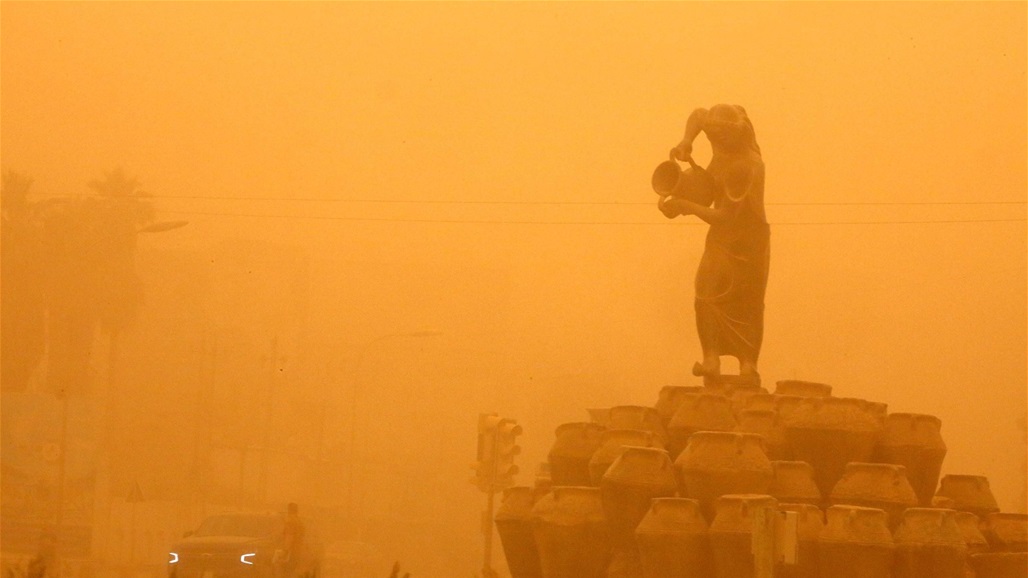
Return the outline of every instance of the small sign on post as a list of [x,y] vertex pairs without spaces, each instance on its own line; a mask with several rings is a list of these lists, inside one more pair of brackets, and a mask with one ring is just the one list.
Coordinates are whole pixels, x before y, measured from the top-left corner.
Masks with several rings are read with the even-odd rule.
[[797,564],[798,540],[798,513],[793,511],[778,511],[777,514],[774,528],[775,532],[775,558],[780,563],[788,565],[792,565]]
[[754,578],[773,578],[774,567],[775,537],[774,527],[775,517],[775,509],[767,507],[759,507],[754,512],[753,519],[751,551],[753,555],[754,567]]
[[754,578],[773,578],[775,563],[790,565],[797,563],[797,545],[798,514],[791,511],[780,511],[775,508],[759,508],[754,512],[753,521],[751,550],[754,562]]

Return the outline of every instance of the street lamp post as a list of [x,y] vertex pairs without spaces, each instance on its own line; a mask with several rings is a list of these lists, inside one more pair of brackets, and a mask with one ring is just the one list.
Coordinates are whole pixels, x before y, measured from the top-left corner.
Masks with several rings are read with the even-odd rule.
[[360,348],[354,366],[352,382],[352,390],[350,420],[350,435],[348,451],[351,463],[347,488],[347,506],[348,516],[351,521],[355,519],[355,512],[354,493],[356,482],[357,465],[360,461],[356,457],[357,406],[360,387],[360,371],[367,353],[375,346],[389,340],[398,339],[411,339],[431,337],[441,335],[441,331],[428,330],[420,331],[393,333],[382,335],[364,343]]
[[[91,548],[93,553],[102,552],[105,557],[110,555],[109,538],[111,531],[112,509],[112,489],[110,485],[110,471],[112,464],[110,453],[115,438],[114,429],[120,416],[117,399],[117,378],[116,371],[120,339],[120,330],[116,328],[111,331],[108,341],[106,376],[106,390],[103,402],[104,412],[104,428],[94,493],[98,498],[94,500],[93,513],[94,542]],[[64,414],[62,418],[61,451],[61,466],[59,475],[57,531],[61,532],[64,488],[65,483],[64,464],[66,443],[67,396],[64,395]],[[135,230],[136,239],[141,234],[157,234],[185,227],[190,223],[184,220],[154,222]],[[103,512],[104,529],[102,533],[96,530]]]

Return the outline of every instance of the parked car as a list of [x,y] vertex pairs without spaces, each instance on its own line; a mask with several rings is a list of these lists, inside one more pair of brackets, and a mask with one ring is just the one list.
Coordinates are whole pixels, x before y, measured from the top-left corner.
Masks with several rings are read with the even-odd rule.
[[297,559],[289,567],[281,563],[284,515],[274,513],[232,513],[209,516],[194,530],[173,545],[169,553],[168,578],[318,578],[322,552],[316,536],[310,527],[305,525],[303,548]]

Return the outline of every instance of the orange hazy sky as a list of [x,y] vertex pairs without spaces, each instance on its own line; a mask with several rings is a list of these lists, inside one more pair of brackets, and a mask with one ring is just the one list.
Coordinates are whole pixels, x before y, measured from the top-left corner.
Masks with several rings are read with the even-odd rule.
[[[669,223],[656,211],[648,175],[680,138],[690,110],[726,101],[746,106],[763,152],[772,252],[762,367],[765,382],[794,377],[833,384],[838,395],[887,401],[893,410],[938,414],[950,450],[943,472],[988,474],[1003,508],[1023,512],[1026,396],[1026,201],[1028,197],[1027,4],[1023,2],[497,3],[3,3],[0,7],[0,138],[2,167],[31,175],[38,197],[87,194],[85,182],[118,165],[138,176],[167,219],[189,219],[190,226],[153,244],[196,248],[222,237],[259,237],[308,248],[321,263],[313,298],[317,329],[356,343],[393,331],[433,327],[469,360],[506,348],[489,394],[440,391],[437,411],[441,419],[466,419],[470,437],[476,412],[492,410],[522,418],[526,463],[543,460],[555,424],[585,419],[584,408],[624,403],[651,404],[664,383],[692,383],[687,371],[699,354],[690,300],[705,228],[681,218]],[[472,274],[471,290],[449,298],[455,303],[486,303],[490,318],[453,317],[419,300],[421,278],[353,289],[362,262]],[[361,316],[344,317],[334,299],[367,299]],[[710,158],[701,136],[696,159]]]

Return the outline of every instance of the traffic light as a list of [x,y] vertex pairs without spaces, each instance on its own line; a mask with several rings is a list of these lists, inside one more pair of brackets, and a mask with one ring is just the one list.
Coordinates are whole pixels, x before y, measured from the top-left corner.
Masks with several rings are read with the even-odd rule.
[[478,429],[478,438],[476,460],[470,467],[475,471],[475,476],[470,481],[485,492],[489,492],[491,487],[495,469],[495,455],[496,433],[497,427],[502,420],[497,414],[484,414],[479,414]]
[[513,462],[514,458],[520,451],[520,446],[516,445],[515,437],[522,433],[522,429],[515,420],[502,418],[493,412],[492,414],[480,414],[478,425],[478,436],[477,459],[471,466],[476,476],[470,480],[482,491],[491,494],[513,485],[513,475],[519,471]]
[[496,491],[508,488],[514,485],[513,476],[518,473],[519,469],[514,463],[514,457],[520,453],[521,448],[516,443],[516,437],[522,433],[522,428],[512,419],[504,419],[497,426],[494,448],[496,466],[493,486]]

